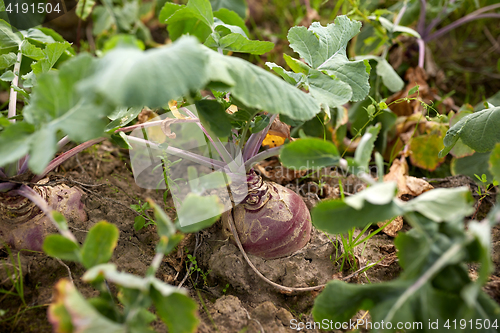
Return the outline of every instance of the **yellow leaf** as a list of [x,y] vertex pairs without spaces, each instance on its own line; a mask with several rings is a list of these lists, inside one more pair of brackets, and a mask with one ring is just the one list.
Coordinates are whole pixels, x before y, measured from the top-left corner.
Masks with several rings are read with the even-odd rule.
[[268,146],[272,148],[283,145],[285,141],[286,137],[284,137],[282,133],[270,130],[266,136],[262,143],[262,146]]

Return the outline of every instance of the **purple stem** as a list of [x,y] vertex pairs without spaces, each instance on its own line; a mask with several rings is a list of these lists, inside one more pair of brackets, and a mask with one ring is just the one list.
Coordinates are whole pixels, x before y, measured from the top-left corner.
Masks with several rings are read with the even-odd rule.
[[252,168],[254,164],[261,161],[273,156],[275,156],[279,154],[281,149],[282,149],[282,145],[278,147],[274,147],[266,150],[252,157],[245,162],[245,171],[247,172]]
[[0,168],[0,177],[4,178],[5,179],[8,177],[6,176],[4,168],[2,168],[4,167]]
[[[210,135],[209,135],[207,130],[205,129],[201,123],[197,124],[207,137],[226,164],[229,165],[232,159],[231,156],[220,140],[217,137],[218,144],[216,144]],[[180,108],[184,111],[191,117],[199,120],[189,109],[185,108]]]
[[425,44],[424,40],[420,39],[417,39],[417,41],[419,48],[419,52],[418,67],[424,68],[425,52]]
[[[134,130],[138,128],[146,128],[154,126],[160,125],[165,121],[163,120],[157,120],[159,121],[148,122],[125,127],[116,130],[115,133],[122,132],[129,132]],[[195,118],[197,119],[179,119],[175,122],[183,122],[187,123],[194,122],[200,122],[199,119]]]
[[394,24],[395,26],[399,25],[400,22],[407,8],[407,4],[406,1],[404,5],[398,14],[394,22]]
[[71,232],[67,229],[62,228],[62,226],[57,223],[52,215],[52,210],[49,206],[47,202],[35,191],[31,188],[25,185],[21,185],[19,189],[11,191],[9,194],[13,196],[18,195],[25,197],[31,201],[42,210],[42,211],[51,221],[56,227],[61,234],[65,237],[75,242],[77,242],[75,238]]
[[269,123],[264,130],[261,131],[257,133],[252,134],[246,144],[243,153],[243,160],[246,161],[256,155],[272,124],[276,118],[278,114],[274,114],[271,118]]
[[422,35],[425,31],[426,10],[426,0],[420,0],[420,5],[421,3],[420,10],[419,20],[418,22],[417,29],[418,33],[422,36]]
[[0,192],[6,192],[10,190],[16,186],[16,184],[8,182],[2,182],[4,183],[0,183]]
[[27,155],[20,159],[18,163],[19,163],[19,168],[18,175],[23,174],[26,172],[27,172],[28,168],[29,155]]
[[211,168],[215,165],[216,166],[224,169],[226,165],[225,163],[201,156],[197,154],[177,148],[169,146],[166,148],[161,147],[157,144],[147,140],[135,137],[128,136],[128,140],[142,144],[149,145],[158,149],[164,149],[168,153],[177,156],[183,157],[187,159],[203,165],[207,166]]
[[83,143],[72,149],[58,156],[57,158],[53,159],[41,174],[36,176],[32,180],[32,182],[37,182],[42,179],[45,175],[70,158],[82,151],[96,144],[105,140],[105,138],[99,138],[97,139],[91,140]]
[[[445,4],[442,9],[441,11],[436,18],[434,18],[428,26],[427,26],[423,35],[421,33],[421,37],[424,38],[429,35],[432,30],[433,29],[440,23],[441,23],[445,16],[443,16],[446,12],[447,8],[447,4]],[[454,0],[450,0],[449,4],[452,4],[456,1]]]
[[[474,20],[485,18],[500,18],[500,14],[494,13],[489,13],[477,15],[476,11],[460,19],[459,19],[452,23],[440,29],[433,34],[430,35],[425,38],[424,41],[427,42],[440,37],[450,31],[464,24]],[[496,6],[500,7],[500,4],[496,5]]]

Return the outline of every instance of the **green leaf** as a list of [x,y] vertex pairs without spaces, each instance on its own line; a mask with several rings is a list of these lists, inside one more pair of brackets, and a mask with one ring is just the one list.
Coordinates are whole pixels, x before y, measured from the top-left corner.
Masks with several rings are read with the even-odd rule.
[[199,320],[197,316],[197,306],[195,302],[187,296],[179,293],[174,293],[166,297],[163,296],[156,288],[152,288],[150,294],[156,309],[158,315],[167,326],[170,332],[183,333],[190,333],[195,332],[197,325],[198,327]]
[[318,168],[337,165],[340,159],[340,157],[337,148],[333,143],[315,138],[308,138],[294,141],[284,146],[280,153],[280,159],[284,166],[301,170],[308,170],[314,168]]
[[24,108],[23,113],[26,121],[38,127],[39,131],[33,136],[29,164],[30,169],[36,173],[42,172],[56,151],[56,131],[62,131],[76,142],[82,142],[102,136],[106,121],[104,117],[105,109],[86,100],[75,90],[75,84],[90,75],[93,70],[94,61],[91,56],[83,54],[64,63],[58,72],[47,73],[38,77],[38,84],[33,90],[30,104]]
[[383,182],[381,183],[377,183],[364,190],[346,198],[345,203],[354,208],[358,210],[364,207],[365,202],[370,203],[376,205],[381,205],[390,204],[394,198],[397,190],[397,186],[395,182]]
[[296,73],[301,73],[308,74],[311,68],[305,64],[301,61],[291,57],[286,54],[283,54],[283,57],[287,65]]
[[31,140],[31,135],[34,131],[34,126],[24,122],[17,122],[9,126],[0,133],[0,151],[2,152],[0,155],[0,166],[4,166],[9,163],[17,161],[28,153]]
[[152,201],[148,201],[151,207],[153,208],[157,225],[157,232],[160,237],[166,236],[164,237],[170,238],[175,235],[176,229],[170,219],[159,205]]
[[27,41],[29,40],[24,40],[21,45],[21,51],[23,55],[30,58],[38,61],[44,59],[46,56],[42,49],[37,47],[32,44]]
[[408,91],[408,96],[409,96],[418,92],[419,90],[419,85],[417,85],[415,86]]
[[91,13],[94,6],[96,2],[95,0],[82,0],[77,3],[77,6],[75,11],[76,15],[82,19],[84,22],[87,18]]
[[192,10],[196,17],[197,18],[210,27],[214,25],[213,15],[212,11],[212,7],[209,0],[189,0],[186,6],[187,8]]
[[245,19],[247,15],[247,4],[245,0],[210,0],[214,13],[214,16],[218,17],[215,15],[215,11],[220,11],[220,9],[227,9],[233,11],[239,15],[242,19]]
[[140,50],[145,50],[144,42],[138,39],[134,35],[122,34],[117,34],[112,37],[106,41],[102,49],[102,52],[105,53],[117,47],[129,47],[136,48]]
[[310,93],[322,106],[329,117],[331,117],[330,109],[347,103],[352,97],[352,88],[346,83],[337,78],[333,79],[329,76],[317,70],[311,69],[307,78]]
[[[404,85],[404,82],[391,65],[384,58],[376,56],[369,55],[367,56],[359,56],[355,59],[362,59],[373,60],[377,61],[377,65],[376,70],[378,76],[382,77],[383,84],[392,92],[397,92],[403,89]],[[381,109],[387,108],[386,106]]]
[[227,85],[227,90],[240,102],[249,107],[275,113],[284,114],[296,120],[308,120],[318,113],[320,109],[316,101],[309,95],[303,92],[299,89],[285,82],[269,72],[242,59],[234,57],[224,56],[210,49],[206,48],[205,54],[209,57],[208,71],[211,81],[223,83]]
[[500,126],[500,107],[495,107],[473,113],[462,118],[448,130],[444,139],[445,148],[440,151],[439,156],[441,157],[446,155],[453,147],[459,138],[462,139],[463,143],[478,152],[484,152],[491,151],[497,142],[500,142],[500,132],[497,130]]
[[371,223],[375,223],[388,220],[402,214],[402,209],[393,202],[387,204],[377,205],[365,202],[362,209],[358,210],[350,206],[341,200],[321,201],[311,212],[312,221],[314,226],[319,229],[333,234],[344,233],[355,227],[361,228]]
[[82,263],[87,269],[92,267],[109,261],[117,244],[119,233],[118,228],[114,225],[104,221],[101,221],[92,227],[87,235],[81,251],[82,257]]
[[67,42],[59,43],[61,42],[55,42],[47,45],[43,52],[45,54],[45,58],[35,63],[31,64],[32,69],[35,74],[45,73],[49,71],[53,67],[57,61],[62,55],[66,49],[70,48],[71,45]]
[[451,189],[441,188],[435,189],[428,191],[409,201],[404,206],[405,211],[416,211],[425,216],[437,222],[450,221],[472,214],[474,210],[472,206],[474,201],[468,187],[460,187]]
[[80,249],[79,245],[67,238],[57,234],[55,235],[48,235],[44,240],[43,246],[43,250],[47,255],[64,260],[72,261],[77,262],[81,262]]
[[320,322],[325,319],[329,322],[331,320],[335,323],[340,323],[349,322],[360,309],[367,310],[371,309],[375,304],[380,303],[384,300],[393,298],[404,292],[408,284],[400,281],[383,283],[362,285],[358,284],[349,284],[338,280],[334,280],[327,283],[325,288],[315,300],[312,312],[314,320]]
[[416,31],[410,28],[403,26],[399,25],[395,25],[387,19],[381,16],[376,18],[373,16],[368,17],[371,19],[378,19],[382,26],[387,29],[390,33],[399,32],[405,33],[417,38],[421,38],[420,34]]
[[178,211],[178,229],[185,233],[193,233],[208,227],[215,223],[223,212],[224,210],[224,206],[216,195],[204,196],[200,196],[190,192],[184,199],[181,207]]
[[136,231],[137,231],[141,230],[144,226],[146,221],[145,222],[145,218],[141,215],[139,215],[134,218],[134,224],[133,226]]
[[207,130],[214,134],[218,137],[227,137],[231,135],[231,131],[232,127],[229,118],[226,113],[223,106],[214,100],[200,100],[195,103],[199,116],[200,120]]
[[0,56],[0,70],[2,70],[10,67],[14,65],[17,60],[17,58],[16,54],[11,52],[12,53],[2,54]]
[[282,67],[270,62],[266,62],[266,65],[272,70],[279,74],[286,82],[290,84],[295,85],[303,79],[306,77],[303,73],[296,73],[288,71],[283,68]]
[[[244,20],[242,17],[245,17],[239,15],[234,11],[227,8],[222,8],[216,9],[212,1],[212,6],[214,11],[213,13],[214,17],[219,19],[223,22],[227,24],[240,27],[243,30],[247,37],[249,36],[249,32]],[[233,0],[233,2],[237,1],[238,0]]]
[[235,33],[231,33],[219,39],[218,43],[205,44],[206,46],[211,47],[220,48],[224,50],[229,51],[244,53],[248,53],[257,55],[261,55],[270,51],[274,48],[274,43],[269,42],[265,41],[249,40],[241,34]]
[[113,121],[106,126],[105,131],[109,131],[115,129],[119,127],[123,127],[133,121],[139,114],[142,111],[142,107],[134,107],[130,108],[124,107],[120,107],[115,110],[115,112],[107,117]]
[[[367,96],[370,87],[368,82],[370,69],[369,63],[365,60],[349,61],[346,51],[347,43],[360,31],[361,23],[356,21],[352,21],[345,16],[338,16],[335,20],[335,24],[328,24],[325,28],[317,22],[312,23],[309,29],[302,27],[294,27],[289,30],[288,37],[291,47],[296,52],[313,68],[322,71],[329,75],[332,79],[337,78],[349,85],[352,91],[350,98],[354,101],[362,100]],[[299,68],[290,67],[295,71]],[[332,107],[333,102],[327,104]]]
[[22,41],[20,34],[14,33],[11,26],[4,20],[0,19],[0,53],[8,53],[12,51],[17,52],[18,48]]
[[171,100],[186,95],[191,91],[201,89],[207,81],[205,66],[207,62],[206,56],[200,49],[195,39],[191,37],[184,37],[169,46],[150,50],[143,52],[133,49],[117,49],[109,52],[99,61],[95,74],[85,81],[80,83],[80,91],[93,90],[105,97],[116,105],[123,106],[135,106],[140,107],[147,105],[152,108],[165,106]]
[[368,165],[370,161],[376,139],[381,127],[380,123],[375,126],[370,126],[366,129],[365,133],[361,139],[355,152],[354,162],[360,167],[368,171]]
[[489,171],[489,163],[490,153],[474,153],[473,155],[460,158],[453,158],[451,164],[451,171],[452,175],[465,175],[475,179],[475,175],[481,175],[485,174],[488,182],[492,183],[493,177]]
[[5,72],[0,76],[0,80],[7,82],[11,82],[15,77],[14,73],[10,70],[9,70]]
[[491,153],[489,160],[489,168],[490,172],[497,181],[500,182],[500,143],[496,143],[495,147]]

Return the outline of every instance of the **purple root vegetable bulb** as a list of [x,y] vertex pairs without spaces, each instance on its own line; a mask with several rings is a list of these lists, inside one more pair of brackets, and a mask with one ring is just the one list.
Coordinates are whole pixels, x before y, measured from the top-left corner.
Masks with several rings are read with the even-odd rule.
[[[234,222],[241,242],[246,252],[267,259],[273,259],[288,256],[304,247],[310,239],[312,225],[309,211],[300,196],[291,190],[275,183],[263,181],[261,177],[251,170],[247,177],[248,189],[248,194],[244,200],[233,209]],[[232,235],[229,228],[227,220],[223,218],[224,230]]]
[[[38,207],[25,197],[19,196],[11,196],[7,193],[0,193],[0,242],[5,242],[13,249],[19,250],[24,249],[38,251],[42,251],[43,240],[49,233],[57,233],[57,230],[51,221],[41,211]],[[75,187],[71,188],[63,184],[52,186],[35,186],[34,189],[41,197],[45,199],[51,208],[63,214],[68,221],[79,222],[87,221],[87,216],[84,209],[84,205],[81,200],[82,192]]]

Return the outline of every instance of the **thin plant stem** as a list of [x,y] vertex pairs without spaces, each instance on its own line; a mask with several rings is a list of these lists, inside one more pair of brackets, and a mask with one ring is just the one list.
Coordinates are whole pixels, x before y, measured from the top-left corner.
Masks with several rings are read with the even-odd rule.
[[[438,38],[452,30],[462,25],[471,21],[486,18],[500,18],[500,14],[494,13],[477,14],[477,11],[476,11],[444,27],[440,29],[434,33],[424,38],[425,42],[428,42],[434,39]],[[495,6],[500,7],[500,3],[496,5],[488,6],[490,7]]]
[[282,148],[282,146],[278,146],[280,147],[274,147],[266,150],[252,157],[248,160],[245,163],[245,171],[249,171],[253,166],[256,163],[273,156],[279,155],[280,152]]
[[419,22],[418,20],[417,30],[420,35],[421,35],[424,33],[425,29],[426,11],[426,0],[420,0],[420,5],[421,3],[420,9]]
[[[423,35],[421,33],[422,38],[423,38],[429,34],[444,18],[443,14],[444,15],[445,14],[448,7],[446,2],[441,11],[436,18],[434,18],[431,22],[426,28]],[[450,0],[449,4],[451,5],[452,4],[456,1],[454,0]]]
[[424,68],[425,52],[425,44],[424,40],[419,38],[418,40],[417,38],[417,43],[419,47],[419,54],[418,63],[418,67]]
[[13,73],[14,73],[14,77],[12,81],[10,92],[10,97],[8,110],[8,114],[9,120],[11,123],[15,123],[15,119],[11,119],[16,116],[17,96],[17,91],[14,89],[18,87],[20,68],[22,58],[21,45],[19,45],[19,49],[18,51],[16,63],[15,62]]

